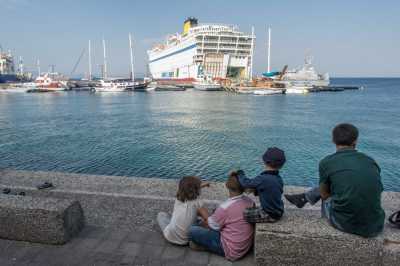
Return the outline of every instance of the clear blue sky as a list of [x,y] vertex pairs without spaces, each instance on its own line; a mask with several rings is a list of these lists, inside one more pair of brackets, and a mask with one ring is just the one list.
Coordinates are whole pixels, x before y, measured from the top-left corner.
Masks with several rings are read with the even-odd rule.
[[[128,31],[135,35],[135,66],[137,72],[144,72],[147,64],[146,50],[154,43],[160,41],[168,34],[181,31],[184,19],[189,16],[195,16],[202,22],[236,24],[243,31],[250,32],[251,26],[255,26],[257,36],[254,71],[259,74],[266,69],[266,25],[272,26],[272,65],[274,69],[281,69],[286,63],[291,68],[302,64],[305,53],[310,51],[319,72],[328,72],[333,76],[400,76],[400,1],[391,0],[371,1],[352,0],[318,1],[296,1],[236,0],[224,1],[220,0],[184,1],[171,0],[165,1],[153,0],[149,1],[123,0],[106,1],[98,0],[58,0],[0,0],[0,44],[6,49],[11,49],[16,56],[22,55],[28,67],[33,68],[35,60],[40,57],[42,69],[46,69],[49,64],[56,64],[56,70],[69,74],[83,49],[87,47],[88,40],[92,39],[93,47],[94,66],[100,64],[102,53],[101,41],[103,34],[106,38],[111,73],[115,75],[129,75]],[[87,68],[87,60],[85,56],[77,71],[83,73]]]

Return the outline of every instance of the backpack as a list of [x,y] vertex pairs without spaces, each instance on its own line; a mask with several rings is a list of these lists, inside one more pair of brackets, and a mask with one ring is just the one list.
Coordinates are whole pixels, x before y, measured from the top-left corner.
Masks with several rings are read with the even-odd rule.
[[391,224],[396,227],[400,229],[400,211],[397,211],[390,215],[390,218],[389,216],[388,220],[390,223]]

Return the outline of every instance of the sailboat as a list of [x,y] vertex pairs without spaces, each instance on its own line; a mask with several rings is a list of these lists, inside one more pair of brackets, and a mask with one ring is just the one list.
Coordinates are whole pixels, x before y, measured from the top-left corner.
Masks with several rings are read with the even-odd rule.
[[107,76],[107,61],[106,52],[105,41],[103,38],[103,57],[104,61],[103,70],[103,79],[98,81],[99,82],[95,88],[95,92],[122,92],[126,91],[129,86],[134,86],[130,82],[126,82],[121,80],[113,79],[108,79]]

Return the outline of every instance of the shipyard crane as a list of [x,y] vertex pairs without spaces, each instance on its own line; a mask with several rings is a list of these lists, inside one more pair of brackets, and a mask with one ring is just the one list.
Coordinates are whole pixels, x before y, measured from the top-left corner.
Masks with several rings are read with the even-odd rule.
[[278,80],[282,80],[283,76],[286,74],[288,67],[288,65],[285,65],[283,69],[280,73],[278,79]]
[[81,53],[77,61],[72,70],[70,74],[70,77],[72,77],[72,76],[76,70],[82,58],[85,53],[85,48],[84,48]]

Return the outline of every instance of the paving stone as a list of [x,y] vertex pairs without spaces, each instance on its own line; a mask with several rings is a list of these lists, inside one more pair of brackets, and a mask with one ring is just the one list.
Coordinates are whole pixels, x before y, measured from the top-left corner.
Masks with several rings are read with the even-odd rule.
[[119,265],[123,258],[123,255],[119,254],[107,253],[103,252],[100,252],[92,254],[86,258],[85,264],[88,265],[96,265],[94,266],[103,265]]
[[201,265],[207,265],[209,261],[210,254],[208,252],[204,252],[189,250],[187,250],[185,258],[185,264],[188,265],[194,266]]
[[125,230],[113,230],[106,233],[106,239],[111,240],[122,241],[127,238],[127,237],[130,232],[131,231]]
[[254,255],[255,254],[251,253],[249,254],[243,258],[237,261],[233,262],[233,265],[236,266],[250,266],[255,265],[254,256]]
[[184,261],[185,253],[187,248],[183,247],[171,246],[166,246],[166,247],[161,257],[163,261],[176,260]]
[[74,239],[72,243],[71,244],[73,245],[73,249],[77,251],[81,250],[88,251],[94,250],[101,242],[101,239],[91,238],[87,238],[85,239]]
[[127,242],[125,242],[121,244],[121,245],[118,252],[126,256],[134,258],[139,255],[140,249],[141,249],[141,245],[137,243]]
[[227,260],[223,257],[213,254],[211,254],[210,257],[208,265],[211,266],[232,266],[233,264],[233,263]]
[[96,252],[109,253],[116,252],[119,247],[121,243],[121,241],[111,240],[102,240],[104,241],[100,241],[99,245],[97,246],[95,250]]
[[164,248],[163,246],[156,246],[147,244],[143,244],[140,249],[140,251],[137,257],[142,258],[150,258],[154,260],[158,258],[159,259],[160,259],[163,252]]
[[159,245],[165,245],[168,243],[165,239],[161,233],[162,232],[151,232],[149,231],[146,235],[144,241],[144,242],[148,244]]
[[104,238],[108,231],[101,227],[91,226],[85,226],[81,232],[77,235],[77,238],[90,238],[99,239]]
[[125,240],[129,242],[144,243],[147,236],[148,236],[148,232],[137,231],[133,231],[128,233],[126,238]]

